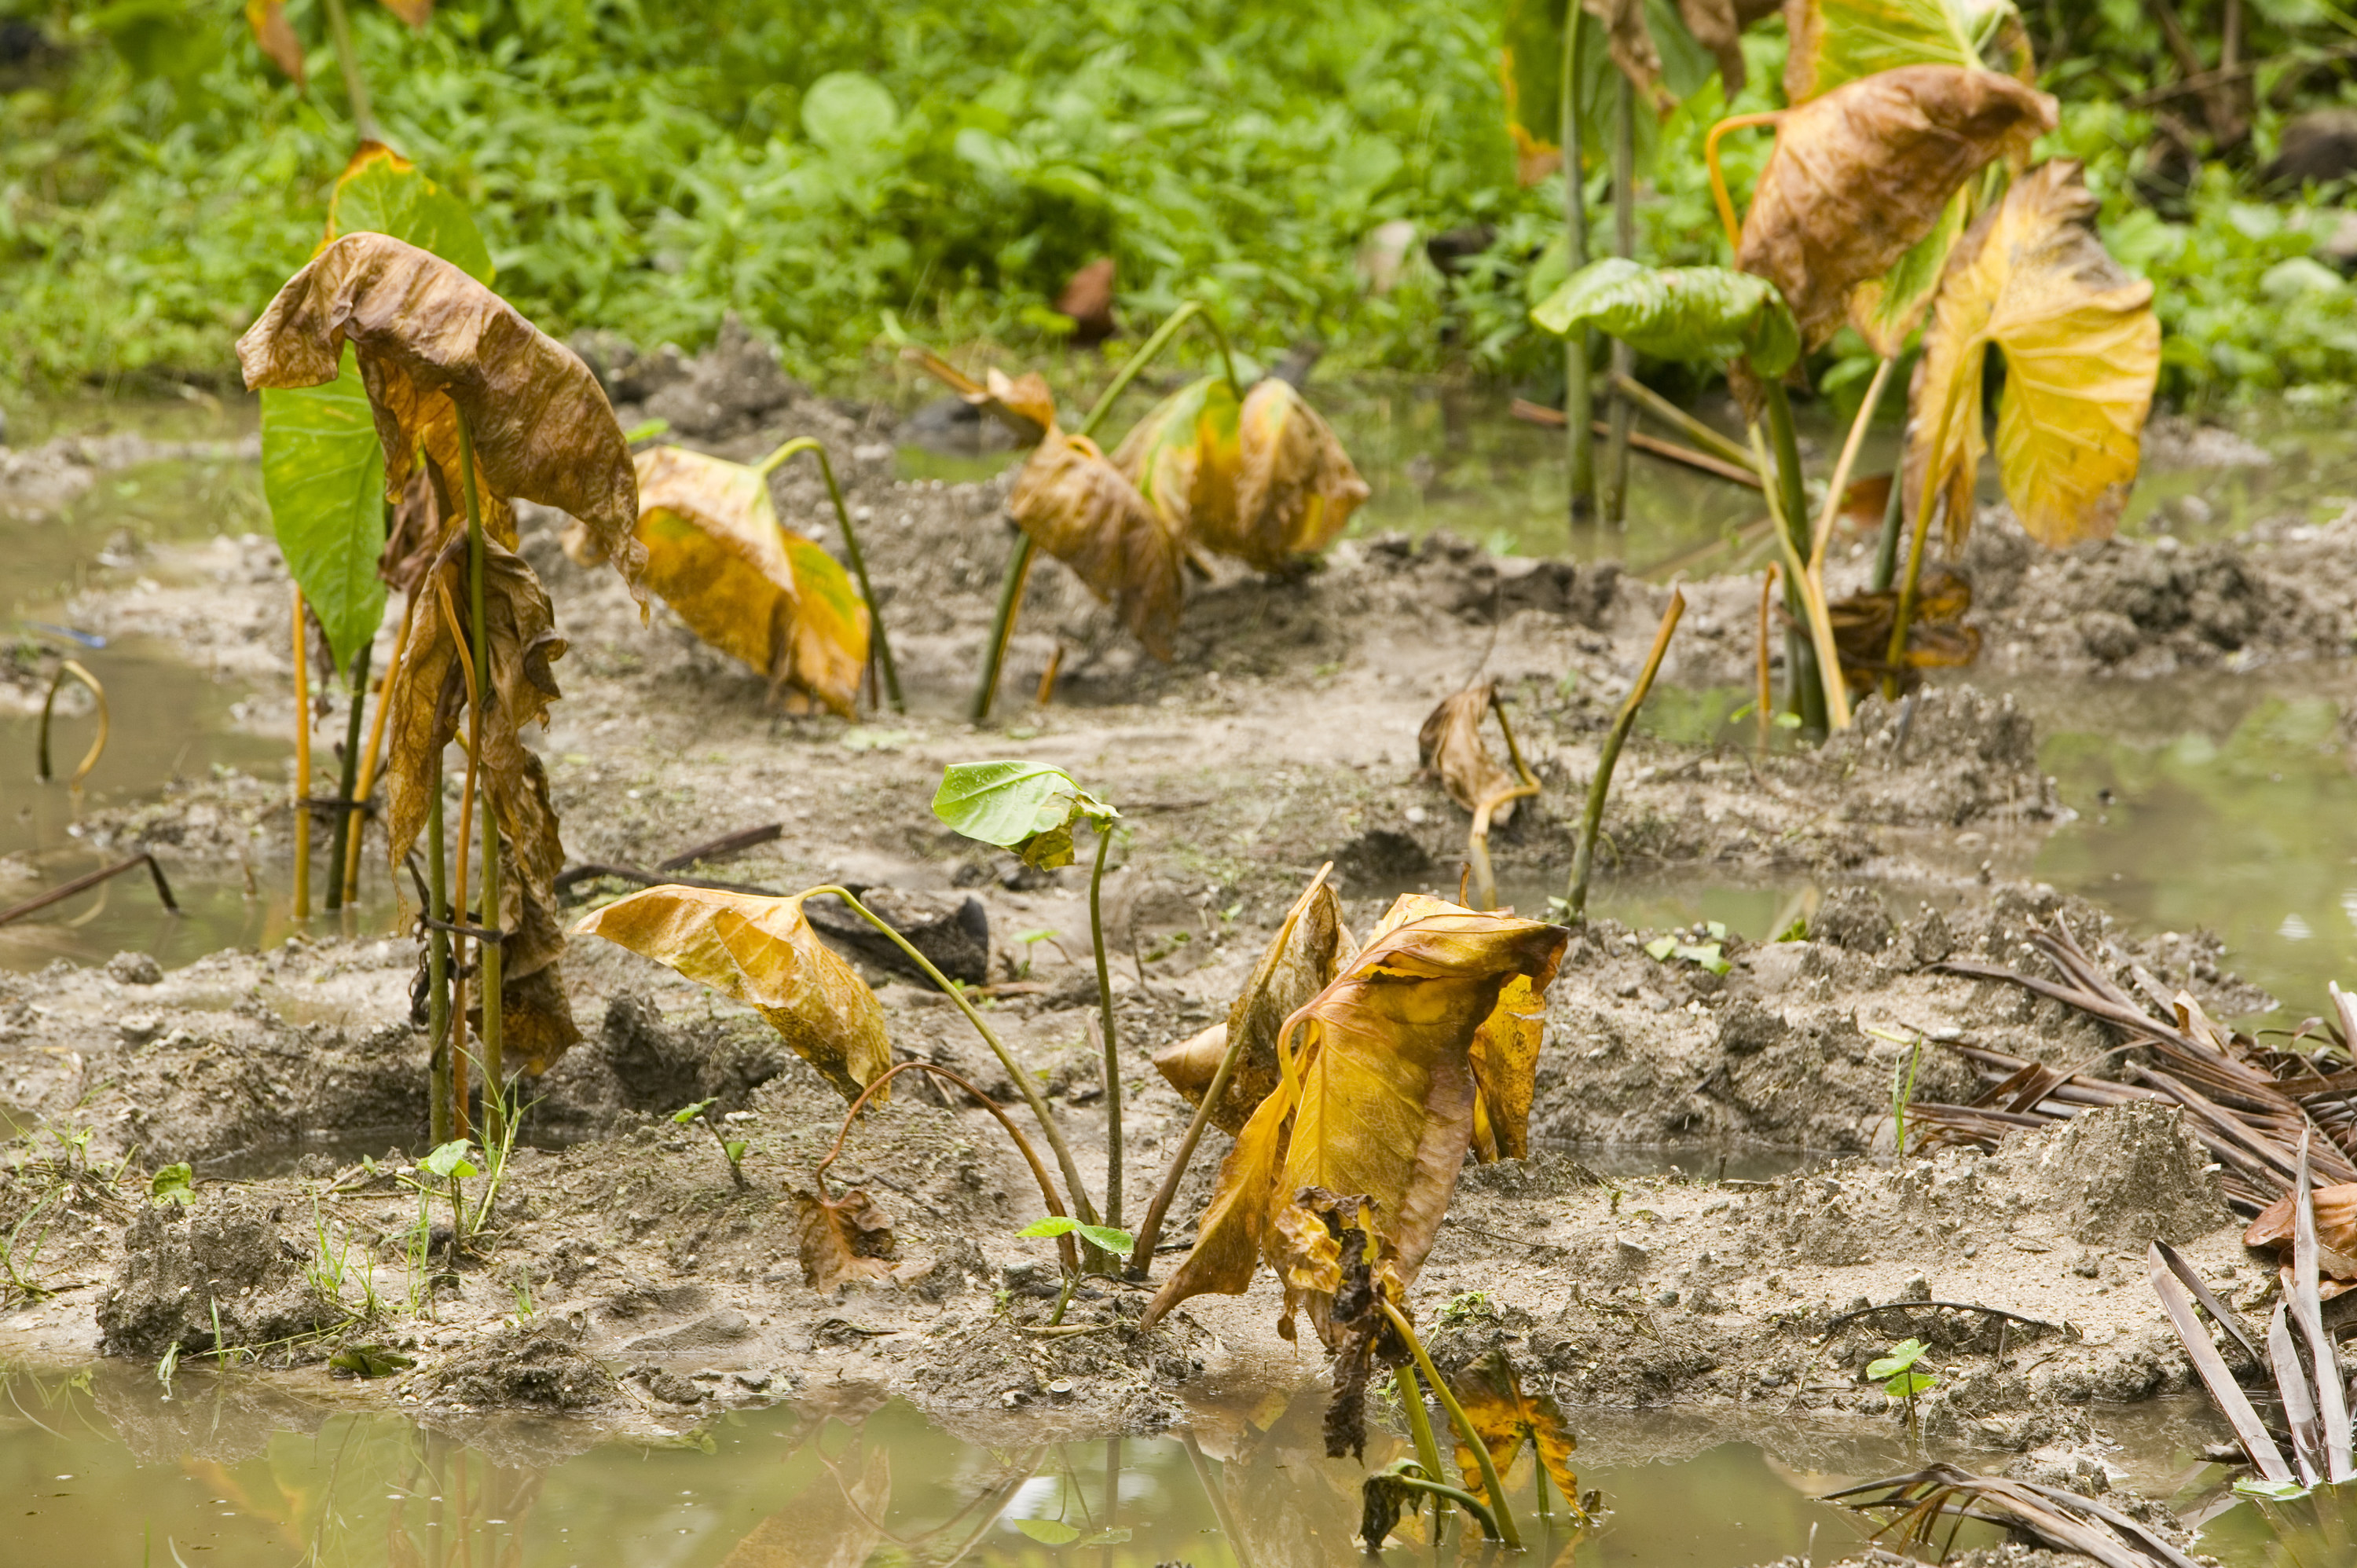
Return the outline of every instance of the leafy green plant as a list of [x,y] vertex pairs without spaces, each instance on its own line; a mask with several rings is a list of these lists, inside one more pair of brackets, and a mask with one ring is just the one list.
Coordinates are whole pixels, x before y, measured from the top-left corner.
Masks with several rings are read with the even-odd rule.
[[1885,1393],[1893,1399],[1905,1401],[1910,1428],[1915,1423],[1917,1395],[1932,1389],[1940,1380],[1932,1369],[1917,1369],[1920,1360],[1930,1349],[1921,1339],[1910,1337],[1891,1347],[1887,1355],[1870,1361],[1866,1369],[1867,1378],[1880,1384]]
[[194,1202],[194,1178],[191,1165],[185,1161],[160,1167],[152,1174],[149,1184],[149,1196],[157,1205],[169,1204],[187,1205]]
[[706,1099],[690,1104],[673,1113],[671,1119],[676,1125],[702,1124],[711,1133],[727,1162],[733,1180],[741,1190],[746,1185],[742,1168],[742,1162],[748,1146],[747,1140],[731,1138],[705,1113],[716,1101]]
[[1731,972],[1732,964],[1724,957],[1723,943],[1727,931],[1722,923],[1710,922],[1705,927],[1710,940],[1701,942],[1684,942],[1674,936],[1660,937],[1645,943],[1644,951],[1658,961],[1667,962],[1674,959],[1690,962],[1714,974],[1723,975]]
[[[1127,1254],[1135,1243],[1135,1235],[1114,1226],[1085,1224],[1069,1216],[1056,1215],[1038,1219],[1015,1233],[1021,1239],[1051,1239],[1076,1234],[1099,1255],[1116,1259]],[[1060,1326],[1081,1277],[1077,1272],[1066,1270],[1063,1274],[1061,1288],[1048,1326]]]

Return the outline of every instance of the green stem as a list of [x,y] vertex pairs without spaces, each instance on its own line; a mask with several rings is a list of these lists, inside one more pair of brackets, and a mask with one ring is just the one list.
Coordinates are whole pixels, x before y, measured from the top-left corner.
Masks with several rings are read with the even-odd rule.
[[1605,738],[1587,796],[1569,886],[1569,917],[1574,920],[1584,920],[1595,848],[1615,766],[1631,728],[1656,675],[1685,605],[1682,589],[1674,588],[1647,659]]
[[[1615,527],[1625,524],[1631,408],[1628,398],[1617,391],[1620,382],[1632,379],[1634,352],[1625,341],[1616,338],[1612,341],[1610,365],[1616,390],[1610,412],[1606,456],[1599,489],[1599,511],[1604,521]],[[1612,156],[1613,204],[1617,253],[1623,258],[1634,257],[1634,172],[1632,87],[1626,74],[1616,72],[1615,125]]]
[[1098,845],[1090,884],[1090,915],[1100,996],[1100,1015],[1103,1036],[1104,1085],[1107,1105],[1107,1190],[1104,1225],[1116,1230],[1122,1227],[1124,1151],[1121,1065],[1116,1042],[1114,1011],[1101,908],[1101,886],[1113,833],[1110,823],[1097,824]]
[[[1482,1528],[1487,1540],[1502,1541],[1506,1540],[1496,1516],[1468,1491],[1446,1484],[1406,1475],[1395,1470],[1390,1477],[1396,1483],[1457,1504],[1466,1509]],[[1436,1507],[1435,1546],[1440,1545],[1444,1514]]]
[[329,856],[330,875],[325,907],[331,911],[341,908],[344,901],[344,870],[358,809],[354,800],[373,639],[363,642],[353,659],[350,676],[350,707],[339,772],[339,805]]
[[838,897],[880,933],[897,945],[959,1008],[990,1048],[1034,1114],[1056,1155],[1077,1219],[1087,1224],[1098,1224],[1097,1213],[1078,1173],[1076,1164],[1060,1127],[1039,1093],[1031,1073],[1023,1069],[964,995],[963,989],[945,977],[894,928],[866,908],[857,897],[841,886],[830,885],[812,888],[801,896],[805,899],[824,895]]
[[1118,398],[1190,320],[1200,319],[1215,338],[1231,392],[1240,400],[1244,392],[1236,375],[1229,342],[1216,317],[1200,301],[1188,300],[1174,312],[1124,365],[1091,409],[1075,434],[1091,437],[1111,412]]
[[[1578,109],[1585,14],[1576,5],[1566,5],[1560,79],[1561,148],[1565,183],[1564,204],[1567,274],[1578,273],[1587,263],[1587,244],[1584,184],[1584,158]],[[1585,329],[1567,335],[1565,353],[1569,514],[1575,523],[1592,516],[1594,479],[1593,392],[1590,381],[1590,333]]]
[[[1418,1461],[1431,1477],[1446,1476],[1414,1367],[1404,1364],[1394,1369],[1394,1386],[1409,1424],[1412,1440]],[[1436,1509],[1432,1543],[1436,1549],[1444,1544],[1447,1518],[1445,1511]]]
[[[1462,1442],[1473,1455],[1494,1515],[1495,1535],[1512,1550],[1521,1551],[1522,1545],[1500,1477],[1485,1444],[1438,1372],[1405,1316],[1389,1301],[1378,1298],[1378,1305],[1408,1346],[1422,1374],[1443,1406]],[[1460,1494],[1463,1502],[1471,1504],[1474,1499]]]
[[1632,376],[1624,379],[1616,375],[1612,383],[1615,392],[1633,400],[1637,405],[1684,435],[1695,445],[1749,473],[1757,471],[1751,451],[1682,409]]
[[[492,699],[491,656],[485,604],[487,546],[481,518],[476,463],[468,416],[454,404],[458,439],[463,499],[468,530],[470,626],[477,686],[471,700],[478,716],[477,736],[488,735],[487,714]],[[501,993],[502,938],[476,940],[481,1010],[480,1042],[484,1110],[484,1135],[488,1144],[500,1137],[499,1090],[503,1082],[503,998]],[[478,764],[482,877],[482,927],[496,930],[500,927],[500,830],[493,807],[491,772]]]
[[1905,576],[1895,612],[1891,635],[1886,652],[1883,692],[1887,700],[1895,700],[1899,694],[1899,675],[1904,665],[1906,645],[1927,546],[1928,532],[1935,511],[1944,513],[1946,499],[1944,491],[1935,502],[1920,502]]
[[[1810,558],[1812,545],[1796,435],[1788,397],[1781,381],[1762,376],[1768,424],[1777,471],[1770,478],[1778,486],[1782,521],[1793,559],[1804,564]],[[1805,596],[1795,572],[1787,571],[1785,585],[1786,607],[1792,623],[1787,629],[1787,656],[1791,701],[1805,729],[1817,734],[1826,733],[1829,722],[1821,673],[1814,648],[1806,629],[1809,620]]]
[[343,0],[325,0],[329,28],[357,134],[361,141],[383,143],[382,133],[374,117],[365,82],[361,74]]
[[969,719],[977,725],[987,722],[993,705],[1016,617],[1034,558],[1035,543],[1028,532],[1019,532],[1003,575],[999,597],[988,636],[982,675],[970,708]]
[[[430,1062],[430,1138],[436,1148],[449,1141],[453,1123],[450,1050],[449,932],[438,927],[427,928]],[[449,919],[440,752],[436,751],[427,782],[428,916],[436,921]]]
[[879,606],[873,590],[843,494],[823,445],[814,437],[800,437],[791,440],[763,459],[756,467],[765,477],[799,453],[807,450],[815,454],[835,510],[850,564],[870,614],[875,649],[888,701],[896,714],[906,711]]
[[1871,585],[1872,590],[1878,593],[1889,591],[1896,575],[1898,553],[1903,533],[1904,475],[1902,463],[1893,474],[1879,537]]

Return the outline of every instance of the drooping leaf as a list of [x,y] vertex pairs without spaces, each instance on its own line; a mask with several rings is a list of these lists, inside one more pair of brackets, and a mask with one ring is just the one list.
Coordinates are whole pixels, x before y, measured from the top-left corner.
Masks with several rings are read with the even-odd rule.
[[303,49],[285,15],[284,0],[245,0],[244,13],[258,48],[300,89],[307,86]]
[[1123,623],[1155,659],[1168,661],[1183,597],[1180,540],[1092,440],[1052,427],[1020,471],[1007,499],[1010,513],[1038,546],[1069,565],[1099,598],[1113,605]]
[[931,806],[937,818],[964,836],[1015,851],[1027,864],[1042,870],[1072,864],[1072,828],[1085,819],[1101,832],[1108,832],[1120,812],[1080,788],[1067,772],[1049,765],[1019,760],[954,764],[946,768]]
[[2161,331],[2150,306],[2152,285],[2129,275],[2104,252],[2092,227],[2097,206],[2075,162],[2055,159],[2028,173],[1960,242],[1934,306],[1915,381],[1908,465],[1910,510],[1945,491],[1950,549],[1960,549],[1973,521],[1972,482],[1985,443],[1980,399],[1984,361],[1991,345],[2002,350],[2007,373],[1997,413],[1996,452],[1999,480],[2026,532],[2052,548],[2113,533],[2139,467],[2141,433],[2158,378]]
[[[1924,669],[1963,667],[1975,660],[1983,641],[1979,628],[1963,624],[1973,602],[1970,584],[1963,575],[1943,565],[1924,569],[1911,612],[1900,677],[1902,692],[1920,685]],[[1897,590],[1856,593],[1827,606],[1845,680],[1853,691],[1860,693],[1880,683],[1892,671],[1888,662],[1889,644],[1899,596]]]
[[1297,898],[1232,1006],[1226,1022],[1156,1052],[1154,1066],[1191,1103],[1200,1105],[1232,1040],[1241,1035],[1245,1042],[1210,1121],[1234,1136],[1280,1081],[1276,1043],[1286,1020],[1329,985],[1356,954],[1358,945],[1344,922],[1340,898],[1321,878]]
[[288,282],[236,346],[248,388],[312,386],[334,379],[346,341],[354,347],[384,452],[389,498],[399,496],[422,450],[452,503],[459,484],[457,414],[462,408],[470,424],[487,530],[504,545],[515,542],[507,500],[521,497],[555,507],[587,525],[640,602],[644,549],[635,540],[636,481],[626,443],[601,389],[585,363],[452,263],[392,236],[357,232],[333,241]]
[[[1494,682],[1482,682],[1445,697],[1425,721],[1418,734],[1419,765],[1437,778],[1452,800],[1469,812],[1478,812],[1483,802],[1519,787],[1521,780],[1492,757],[1480,731],[1494,695]],[[1515,801],[1508,800],[1493,808],[1491,822],[1501,827],[1510,821]]]
[[1934,229],[1963,182],[2002,156],[2021,152],[2057,123],[2054,100],[2010,78],[1974,68],[1917,64],[1855,81],[1787,112],[1778,125],[1775,146],[1755,188],[1734,259],[1738,269],[1772,280],[1790,305],[1810,350],[1828,340],[1847,317],[1852,290],[1886,274]]
[[466,205],[404,158],[379,143],[363,142],[338,179],[330,196],[327,239],[364,231],[386,234],[434,253],[488,287],[493,282],[496,267]]
[[[537,832],[542,852],[528,858],[521,852],[529,846],[526,834],[508,833],[501,844],[503,875],[500,904],[503,1057],[505,1067],[538,1076],[581,1039],[557,966],[565,954],[565,934],[555,914],[548,846],[555,842],[555,814],[547,803],[545,778],[535,754],[525,755],[525,787],[532,800],[526,824]],[[469,991],[468,1022],[481,1029],[480,990]]]
[[890,1220],[865,1189],[853,1188],[835,1200],[810,1192],[795,1192],[800,1260],[807,1286],[824,1293],[853,1280],[889,1278],[896,1240]]
[[1793,318],[1775,287],[1760,276],[1717,267],[1651,268],[1623,258],[1608,256],[1576,273],[1531,313],[1536,325],[1560,337],[1590,327],[1627,342],[1641,352],[1669,360],[1717,361],[1745,359],[1760,377],[1780,377],[1800,355],[1800,340]]
[[[1555,1400],[1551,1395],[1525,1393],[1505,1352],[1500,1348],[1450,1379],[1450,1387],[1501,1477],[1526,1443],[1534,1447],[1538,1460],[1567,1504],[1577,1511],[1579,1495],[1570,1458],[1577,1444]],[[1485,1503],[1490,1502],[1473,1454],[1459,1434],[1455,1452],[1465,1489]]]
[[1374,1200],[1363,1194],[1338,1194],[1316,1186],[1300,1188],[1277,1208],[1272,1230],[1277,1246],[1271,1260],[1285,1288],[1285,1305],[1276,1328],[1282,1337],[1294,1340],[1296,1311],[1306,1303],[1325,1345],[1332,1351],[1331,1392],[1322,1424],[1327,1456],[1364,1458],[1366,1389],[1378,1362],[1395,1366],[1408,1358],[1408,1348],[1383,1308],[1407,1312],[1405,1287],[1383,1235],[1374,1221]]
[[1190,382],[1158,403],[1134,425],[1112,456],[1113,462],[1176,536],[1208,542],[1212,536],[1232,537],[1235,529],[1236,478],[1241,462],[1240,402],[1223,376],[1211,376]]
[[1782,0],[1679,0],[1678,10],[1686,27],[1700,46],[1713,54],[1723,83],[1725,99],[1731,103],[1747,85],[1748,70],[1739,41],[1739,33],[1765,17],[1778,13]]
[[[1361,1484],[1361,1514],[1360,1536],[1369,1554],[1379,1553],[1404,1512],[1413,1517],[1432,1494],[1403,1483],[1400,1467],[1396,1466],[1369,1474]],[[1423,1478],[1420,1468],[1410,1464],[1404,1466],[1417,1478]]]
[[1583,0],[1583,9],[1604,23],[1608,50],[1614,64],[1629,81],[1640,100],[1659,115],[1665,116],[1674,108],[1676,100],[1663,85],[1662,59],[1647,22],[1645,0]]
[[1791,41],[1784,68],[1787,101],[1799,105],[1851,81],[1884,71],[1921,64],[2003,70],[2026,83],[2036,80],[2026,37],[2011,0],[1789,0],[1785,10]]
[[1053,394],[1043,377],[1034,371],[1011,380],[995,368],[987,371],[985,381],[976,381],[920,344],[903,349],[903,357],[950,388],[966,403],[991,414],[1007,429],[1018,445],[1028,446],[1039,442],[1055,419]]
[[1974,207],[1972,184],[1957,189],[1929,231],[1880,276],[1860,283],[1850,295],[1846,318],[1878,357],[1898,359],[1932,299],[1955,243],[1967,227]]
[[[576,934],[597,935],[668,966],[690,980],[753,1006],[791,1047],[851,1101],[892,1065],[881,1004],[855,970],[819,940],[804,914],[802,897],[772,897],[675,886],[653,886],[597,910],[575,926]],[[879,1102],[888,1095],[888,1086],[873,1098]]]
[[349,668],[357,650],[375,636],[388,596],[375,567],[385,541],[383,458],[365,393],[347,346],[340,376],[317,386],[262,392],[263,483],[274,531],[289,572],[323,628],[338,669]]
[[[1534,1096],[1537,1060],[1543,1045],[1544,1020],[1544,983],[1525,975],[1515,975],[1501,989],[1496,1004],[1476,1031],[1468,1049],[1477,1091],[1472,1154],[1480,1164],[1527,1156],[1527,1122]],[[1427,895],[1402,895],[1377,924],[1371,941],[1411,921],[1461,912],[1459,906]]]
[[[670,446],[641,450],[634,458],[639,486],[637,540],[646,550],[645,581],[705,641],[743,661],[780,687],[789,686],[847,718],[856,714],[858,688],[867,660],[872,618],[844,568],[816,542],[785,529],[779,521],[767,477],[755,468]],[[594,559],[595,541],[584,531],[567,538],[569,552]]]
[[1332,430],[1288,381],[1268,376],[1249,388],[1240,410],[1233,535],[1224,538],[1216,525],[1198,531],[1208,547],[1240,557],[1262,571],[1275,572],[1319,553],[1341,532],[1353,510],[1372,494]]
[[[1470,1058],[1475,1036],[1512,980],[1524,977],[1542,997],[1569,935],[1562,927],[1451,908],[1446,912],[1407,921],[1370,942],[1346,971],[1290,1018],[1279,1047],[1281,1083],[1247,1122],[1222,1169],[1219,1187],[1200,1224],[1196,1246],[1147,1306],[1148,1322],[1198,1293],[1245,1291],[1260,1256],[1285,1273],[1290,1254],[1277,1219],[1305,1187],[1367,1196],[1386,1262],[1402,1284],[1412,1282],[1432,1243],[1475,1133],[1478,1092]],[[1305,1286],[1301,1293],[1323,1332],[1329,1309],[1325,1293]]]

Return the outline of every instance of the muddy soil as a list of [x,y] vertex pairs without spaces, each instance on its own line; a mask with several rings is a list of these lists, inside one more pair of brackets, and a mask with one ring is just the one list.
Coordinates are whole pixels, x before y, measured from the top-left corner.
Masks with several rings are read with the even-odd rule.
[[[803,1283],[796,1198],[840,1128],[843,1102],[752,1014],[602,942],[576,940],[565,977],[588,1039],[535,1083],[530,1124],[469,1246],[402,1180],[424,1119],[424,1037],[410,1021],[411,937],[326,929],[267,952],[225,952],[167,973],[143,957],[0,977],[0,1102],[36,1133],[0,1190],[0,1227],[37,1213],[38,1296],[7,1301],[0,1348],[45,1359],[246,1354],[353,1399],[393,1399],[457,1428],[514,1407],[578,1414],[577,1433],[683,1429],[719,1409],[840,1383],[880,1386],[977,1434],[1102,1433],[1174,1421],[1204,1379],[1298,1383],[1318,1369],[1275,1337],[1273,1282],[1136,1331],[1141,1287],[1092,1280],[1047,1336],[1057,1276],[1049,1244],[1016,1239],[1041,1201],[987,1117],[914,1085],[850,1136],[831,1190],[864,1187],[894,1222],[894,1277],[823,1296]],[[2256,1311],[2269,1288],[2174,1114],[2115,1112],[1978,1152],[1889,1162],[1890,1087],[1915,1035],[2078,1063],[2113,1044],[2096,1026],[2013,987],[1932,974],[1943,957],[2018,958],[2029,921],[2061,917],[2117,969],[2136,962],[2224,1015],[2265,1005],[2200,934],[2134,940],[2091,908],[1995,873],[1996,845],[2034,842],[2061,813],[2014,701],[1957,682],[1895,708],[1869,699],[1855,733],[1818,750],[1632,739],[1605,820],[1614,869],[1705,865],[1733,879],[1803,871],[1837,889],[1789,941],[1726,940],[1723,976],[1603,919],[1580,929],[1551,995],[1533,1129],[1544,1140],[1810,1149],[1839,1159],[1781,1181],[1598,1180],[1566,1152],[1470,1172],[1414,1300],[1452,1359],[1502,1343],[1571,1403],[1885,1424],[1901,1419],[1859,1369],[1910,1333],[1934,1344],[1943,1381],[1917,1409],[1927,1434],[1996,1455],[2081,1452],[2103,1402],[2187,1388],[2190,1375],[2140,1278],[2143,1242],[2165,1233]],[[1604,729],[1641,661],[1666,592],[1610,567],[1495,557],[1447,536],[1345,541],[1320,569],[1281,582],[1223,567],[1193,589],[1174,662],[1148,660],[1060,566],[1034,572],[996,724],[974,728],[960,714],[1008,547],[1005,485],[896,482],[888,423],[796,389],[756,344],[668,368],[595,344],[618,400],[708,448],[747,457],[800,432],[826,438],[850,496],[912,711],[845,722],[780,713],[761,680],[563,556],[560,517],[526,508],[523,544],[558,607],[565,693],[540,744],[574,861],[646,865],[737,828],[779,822],[779,839],[705,866],[705,875],[787,891],[831,880],[928,900],[976,942],[997,1026],[1067,1124],[1088,1181],[1102,1190],[1105,1163],[1083,873],[1035,873],[942,830],[927,807],[943,764],[993,755],[1052,759],[1120,806],[1130,826],[1109,891],[1135,1218],[1189,1114],[1147,1058],[1222,1015],[1294,893],[1327,861],[1361,929],[1401,890],[1458,888],[1468,819],[1417,767],[1416,729],[1436,701],[1477,678],[1499,680],[1544,790],[1491,837],[1501,885],[1530,912],[1559,882]],[[2196,550],[2130,542],[2049,558],[1985,516],[1973,547],[1991,665],[2142,675],[2348,651],[2351,520]],[[76,625],[165,636],[200,666],[253,687],[246,724],[289,727],[282,567],[264,539],[150,547],[74,602]],[[199,873],[286,875],[285,781],[226,775],[88,816],[83,842]],[[1664,678],[1686,687],[1745,687],[1753,676],[1757,584],[1699,582]],[[879,989],[897,1050],[952,1065],[1002,1099],[1014,1088],[945,1000],[848,949]],[[776,482],[789,523],[838,546],[817,475],[790,468]],[[1975,1078],[1936,1044],[1922,1056],[1918,1098],[1966,1097]],[[1189,1178],[1169,1240],[1187,1237],[1225,1141],[1213,1133]],[[192,1202],[151,1202],[146,1173],[181,1160],[197,1168]],[[1974,1302],[2037,1321],[2009,1324],[1929,1303]],[[740,1180],[709,1127],[749,1142]],[[321,737],[343,733],[335,683],[326,681]],[[1062,675],[1049,704],[1031,699],[1059,645]],[[681,1127],[669,1113],[705,1099],[710,1124]]]

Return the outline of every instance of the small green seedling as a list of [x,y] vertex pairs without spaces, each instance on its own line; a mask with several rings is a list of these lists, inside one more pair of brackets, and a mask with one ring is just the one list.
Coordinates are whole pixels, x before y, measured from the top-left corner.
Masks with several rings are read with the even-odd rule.
[[712,1132],[728,1163],[733,1179],[740,1188],[746,1185],[742,1168],[742,1160],[748,1147],[748,1140],[728,1138],[705,1113],[716,1100],[707,1099],[691,1104],[673,1113],[671,1119],[675,1124],[685,1125],[700,1122]]
[[1731,972],[1732,964],[1723,956],[1723,943],[1727,930],[1723,924],[1712,921],[1706,929],[1710,940],[1701,943],[1683,942],[1675,936],[1663,936],[1645,944],[1644,950],[1656,961],[1667,962],[1674,958],[1692,962],[1714,974],[1723,975]]
[[[1043,929],[1036,930],[1017,933],[1017,940],[1028,950],[1035,949],[1039,943],[1047,942],[1052,945],[1071,962],[1071,955],[1063,950],[1058,939],[1061,933],[1053,929]],[[1018,978],[1028,979],[1035,961],[1032,953],[1028,950],[1020,964]]]
[[[1046,1216],[1017,1232],[1018,1239],[1052,1239],[1073,1234],[1105,1254],[1117,1258],[1126,1256],[1136,1242],[1132,1232],[1107,1226],[1083,1223],[1067,1215]],[[1060,1325],[1070,1300],[1079,1282],[1077,1277],[1067,1273],[1049,1326]]]
[[1869,1363],[1865,1372],[1868,1380],[1879,1382],[1889,1396],[1906,1401],[1910,1428],[1915,1423],[1915,1397],[1937,1385],[1938,1376],[1929,1369],[1917,1370],[1917,1364],[1930,1348],[1918,1338],[1910,1337],[1892,1347],[1889,1354]]
[[463,1180],[481,1175],[481,1170],[472,1157],[476,1152],[470,1141],[460,1139],[441,1144],[420,1161],[420,1170],[446,1183],[453,1212],[453,1225],[450,1247],[454,1260],[464,1231]]
[[193,1173],[190,1164],[181,1162],[161,1167],[152,1175],[150,1184],[150,1197],[154,1203],[188,1205],[193,1202]]
[[385,1347],[362,1345],[347,1347],[329,1356],[328,1364],[333,1370],[363,1379],[374,1380],[412,1369],[416,1365],[414,1359]]

